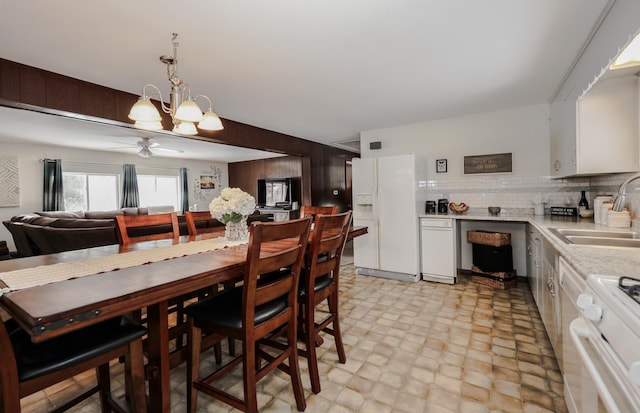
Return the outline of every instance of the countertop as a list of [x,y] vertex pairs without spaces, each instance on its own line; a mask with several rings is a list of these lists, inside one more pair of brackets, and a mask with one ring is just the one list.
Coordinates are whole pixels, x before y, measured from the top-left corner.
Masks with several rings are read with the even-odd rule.
[[632,228],[612,228],[594,223],[592,219],[571,218],[544,216],[509,214],[501,214],[497,216],[486,214],[470,212],[462,214],[421,214],[419,218],[450,218],[456,220],[492,221],[503,222],[519,222],[531,224],[538,229],[541,233],[579,273],[585,277],[590,274],[599,274],[640,277],[640,248],[624,247],[609,247],[568,244],[549,231],[549,228],[574,228],[629,232]]

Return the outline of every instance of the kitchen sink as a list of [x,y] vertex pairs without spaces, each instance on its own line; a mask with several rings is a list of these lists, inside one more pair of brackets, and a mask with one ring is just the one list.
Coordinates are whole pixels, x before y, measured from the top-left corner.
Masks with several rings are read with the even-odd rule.
[[640,232],[626,231],[616,231],[596,230],[578,229],[550,228],[550,231],[566,243],[593,246],[618,247],[640,247]]

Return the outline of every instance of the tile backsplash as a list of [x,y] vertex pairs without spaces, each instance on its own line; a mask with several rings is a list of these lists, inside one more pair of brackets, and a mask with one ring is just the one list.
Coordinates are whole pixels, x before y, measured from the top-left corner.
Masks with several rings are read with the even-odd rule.
[[[450,202],[463,202],[467,204],[473,209],[485,209],[489,206],[501,206],[504,213],[525,213],[534,214],[534,199],[543,199],[547,210],[551,206],[577,206],[581,195],[581,191],[585,191],[591,209],[595,196],[602,194],[616,194],[619,186],[630,174],[614,174],[602,176],[553,179],[549,176],[519,177],[504,175],[491,175],[473,176],[449,180],[427,180],[428,200],[435,200],[446,197]],[[630,185],[627,189],[627,205],[631,213],[632,221],[634,226],[639,225],[638,219],[640,214],[640,180]]]

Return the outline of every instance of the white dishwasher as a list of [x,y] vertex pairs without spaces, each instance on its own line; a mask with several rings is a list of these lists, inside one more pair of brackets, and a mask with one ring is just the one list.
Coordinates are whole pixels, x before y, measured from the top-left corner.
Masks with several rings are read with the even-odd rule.
[[455,233],[453,229],[453,219],[436,217],[432,218],[421,217],[420,221],[421,259],[421,271],[423,280],[452,284],[456,283],[457,268],[456,270]]

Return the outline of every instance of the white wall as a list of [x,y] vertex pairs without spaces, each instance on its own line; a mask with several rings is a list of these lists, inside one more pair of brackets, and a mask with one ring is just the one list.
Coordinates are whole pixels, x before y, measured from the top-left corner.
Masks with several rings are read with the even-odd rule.
[[[411,152],[427,160],[427,199],[434,200],[445,198],[452,202],[464,202],[476,211],[487,213],[487,206],[502,206],[503,213],[532,214],[534,208],[533,199],[542,194],[549,205],[565,205],[565,200],[569,198],[577,204],[581,190],[588,190],[588,179],[562,179],[552,180],[549,174],[549,104],[538,104],[529,106],[413,124],[390,128],[361,132],[361,151],[363,157],[381,156]],[[464,174],[463,168],[464,156],[512,153],[513,173]],[[447,173],[436,173],[436,159],[447,159]],[[379,141],[383,144],[380,150],[369,150],[369,142]]]
[[[361,132],[361,157],[380,156],[412,152],[427,160],[428,179],[449,180],[463,176],[463,156],[505,153],[513,153],[513,176],[531,176],[548,175],[549,167],[549,105],[543,104],[499,111],[445,119],[395,127]],[[448,159],[448,172],[443,174],[435,174],[435,159]],[[369,142],[382,141],[382,150],[369,150]]]
[[[42,158],[61,159],[65,170],[65,163],[73,164],[74,170],[84,163],[93,171],[104,170],[114,171],[121,171],[121,165],[125,163],[134,163],[139,174],[144,172],[162,174],[162,171],[172,170],[177,172],[179,168],[184,167],[188,168],[189,192],[189,203],[191,208],[196,203],[199,210],[206,210],[211,200],[219,195],[221,188],[228,186],[228,168],[226,163],[201,161],[154,157],[150,158],[142,158],[136,155],[94,151],[66,148],[57,146],[31,145],[0,143],[0,152],[5,156],[18,156],[20,191],[20,205],[16,207],[8,207],[0,208],[0,220],[5,221],[16,215],[38,211],[42,211],[43,171]],[[200,190],[199,185],[200,175],[214,175],[218,181],[215,189]],[[15,249],[11,235],[3,224],[0,229],[0,240],[6,240],[10,250]]]

